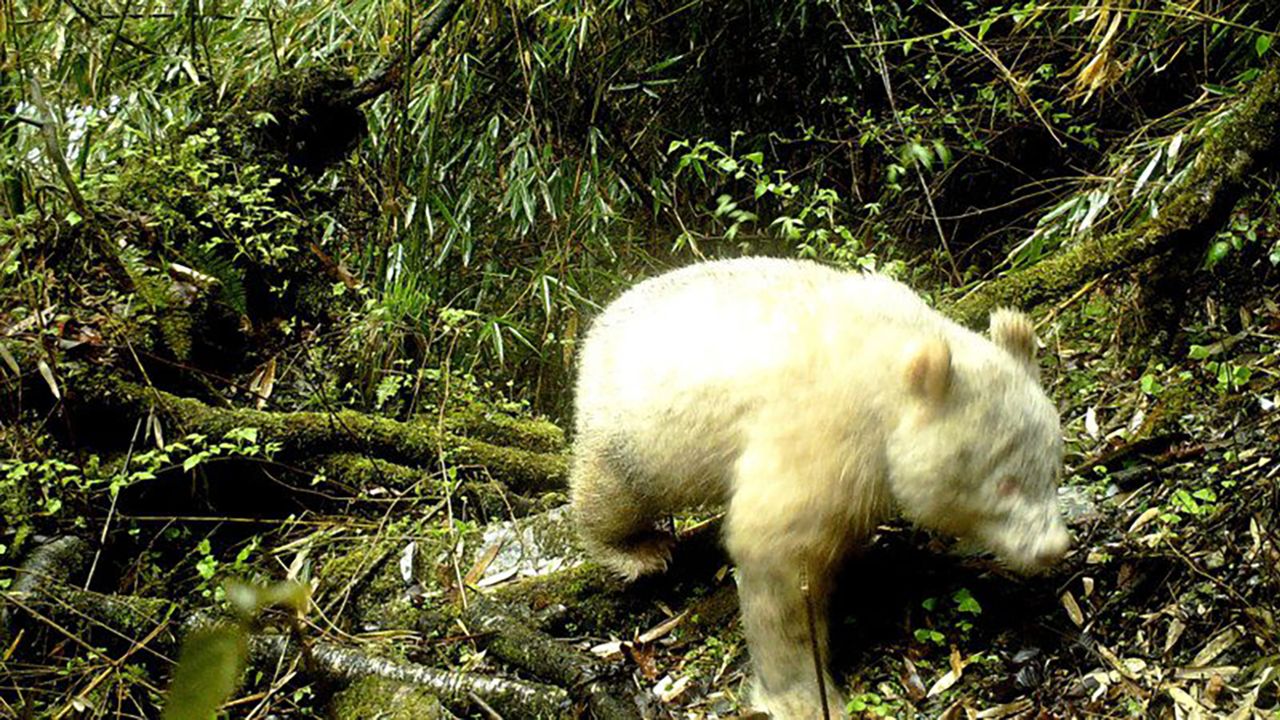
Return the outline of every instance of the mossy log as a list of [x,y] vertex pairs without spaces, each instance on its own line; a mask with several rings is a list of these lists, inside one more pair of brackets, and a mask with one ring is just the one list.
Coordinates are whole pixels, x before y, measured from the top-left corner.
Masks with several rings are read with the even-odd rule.
[[[164,598],[99,593],[85,590],[60,582],[49,582],[35,591],[21,595],[12,593],[6,595],[5,602],[15,610],[14,617],[24,616],[36,624],[54,623],[58,627],[73,633],[79,638],[92,638],[95,645],[105,647],[116,644],[126,647],[135,646],[142,638],[151,637],[146,647],[147,654],[172,655],[176,650],[180,632],[178,619],[184,610],[178,603]],[[156,630],[167,624],[168,629]]]
[[[576,634],[609,634],[646,627],[666,619],[657,608],[661,605],[676,608],[699,604],[700,599],[715,594],[725,581],[721,572],[730,562],[720,541],[720,522],[712,522],[680,537],[674,550],[671,565],[665,573],[645,577],[629,585],[606,569],[592,562],[548,575],[530,578],[498,586],[488,593],[491,600],[504,606],[525,608],[536,618],[544,618],[543,625],[564,628]],[[714,616],[719,619],[725,616],[718,612]]]
[[[100,378],[78,389],[82,400],[109,413],[109,417],[146,416],[154,410],[181,432],[193,432],[218,437],[236,428],[257,427],[262,440],[280,443],[280,457],[308,459],[339,452],[367,453],[396,463],[437,468],[448,466],[494,478],[516,493],[533,494],[565,487],[568,462],[563,454],[497,445],[442,429],[439,422],[424,419],[403,422],[345,409],[332,412],[275,412],[243,408],[229,409],[212,407],[200,401],[118,379]],[[535,428],[526,435],[546,436],[545,424],[535,420]]]
[[[373,656],[358,649],[321,641],[309,644],[304,664],[309,673],[338,681],[357,683],[370,679],[415,688],[408,695],[422,700],[421,704],[407,708],[415,713],[411,717],[451,717],[447,714],[430,714],[440,703],[429,696],[437,697],[450,707],[465,712],[479,710],[482,703],[507,717],[556,718],[569,716],[569,696],[563,688],[502,677],[443,670],[404,661]],[[179,623],[183,608],[168,599],[86,592],[59,582],[50,582],[20,597],[9,595],[9,603],[21,614],[38,623],[55,627],[78,638],[92,638],[96,646],[134,647],[146,637],[144,654],[164,661],[177,655],[178,640],[193,630],[221,621],[216,613],[200,612]],[[284,635],[267,632],[250,635],[250,663],[261,668],[277,667],[281,662],[303,661],[299,646]]]
[[[341,479],[346,484],[362,488],[382,485],[399,490],[407,489],[422,481],[426,474],[423,470],[354,453],[336,453],[318,459],[315,463],[316,469],[322,469],[328,476]],[[507,490],[506,486],[491,480],[468,480],[456,488],[455,495],[460,494],[481,509],[486,516],[493,518],[521,517],[539,510],[539,505],[526,497]]]
[[373,677],[356,680],[346,688],[334,695],[329,708],[330,716],[336,720],[358,720],[366,718],[378,718],[382,720],[451,720],[457,717],[446,709],[435,695],[417,686]]
[[535,418],[518,418],[496,411],[492,407],[476,402],[460,408],[450,408],[443,418],[443,424],[446,430],[452,433],[498,445],[517,447],[536,452],[557,453],[566,447],[565,433],[560,427],[548,421]]
[[467,627],[474,632],[483,632],[489,636],[485,646],[491,655],[558,686],[568,688],[584,700],[595,720],[639,720],[640,715],[634,702],[630,700],[625,678],[610,675],[610,668],[589,655],[574,649],[548,635],[534,629],[534,623],[528,618],[519,616],[509,609],[481,596],[472,600],[465,614]]
[[[438,697],[451,707],[465,712],[478,710],[480,702],[505,717],[537,719],[571,717],[569,698],[563,689],[547,685],[500,677],[441,670],[412,663],[369,656],[354,649],[326,643],[315,643],[308,648],[307,664],[311,671],[333,679],[351,681],[372,677],[418,686]],[[254,635],[250,640],[250,655],[255,664],[269,666],[301,657],[299,647],[284,635]]]
[[39,597],[47,586],[60,586],[81,574],[89,564],[88,544],[76,536],[63,536],[42,544],[33,550],[16,572],[8,593],[9,602],[0,607],[0,645],[7,645],[14,634],[15,615],[11,612],[10,603],[21,608],[22,597]]
[[1001,277],[943,308],[950,316],[970,325],[980,325],[991,310],[1000,306],[1027,308],[1060,296],[1106,273],[1129,268],[1147,259],[1176,247],[1203,246],[1223,224],[1246,190],[1250,175],[1273,160],[1280,137],[1280,66],[1273,66],[1258,77],[1228,118],[1207,138],[1183,184],[1175,192],[1172,200],[1160,208],[1160,215],[1136,227],[1096,238],[1085,239],[1024,270]]

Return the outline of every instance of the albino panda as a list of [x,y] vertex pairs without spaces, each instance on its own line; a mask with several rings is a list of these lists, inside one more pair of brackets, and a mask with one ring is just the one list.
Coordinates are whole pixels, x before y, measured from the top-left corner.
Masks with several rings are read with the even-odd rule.
[[[1032,326],[1024,315],[1003,309],[992,313],[989,340],[942,317],[905,286],[883,277],[840,272],[813,263],[772,259],[743,259],[696,264],[640,283],[607,307],[590,328],[582,347],[576,397],[576,433],[571,481],[572,504],[584,543],[599,561],[628,579],[666,569],[672,538],[656,529],[656,520],[675,510],[714,503],[726,505],[724,540],[737,569],[742,613],[756,678],[754,703],[781,720],[823,717],[802,583],[808,583],[821,655],[827,658],[826,603],[833,571],[847,551],[863,542],[879,522],[897,513],[922,526],[978,540],[1016,569],[1033,572],[1062,558],[1070,540],[1055,499],[1063,458],[1058,414],[1039,384]],[[825,683],[832,717],[843,716],[843,704],[829,676]]]

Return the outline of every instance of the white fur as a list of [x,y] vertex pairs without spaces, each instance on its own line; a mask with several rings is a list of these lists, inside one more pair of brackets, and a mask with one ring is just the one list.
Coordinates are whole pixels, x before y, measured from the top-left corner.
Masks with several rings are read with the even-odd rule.
[[[1000,346],[942,317],[902,284],[879,276],[844,273],[800,260],[746,259],[697,264],[641,283],[610,304],[594,323],[583,344],[576,398],[577,428],[571,485],[575,511],[587,546],[604,563],[628,578],[665,568],[671,541],[654,530],[655,519],[676,509],[725,502],[725,542],[738,568],[745,627],[760,685],[756,700],[779,719],[821,717],[804,606],[815,606],[821,652],[826,648],[825,612],[829,578],[842,557],[896,510],[921,525],[977,539],[1016,568],[1034,570],[1063,555],[1069,540],[1055,503],[1062,453],[1058,415],[1036,379],[1029,323],[1019,314],[1004,310],[993,317],[992,332]],[[844,716],[833,689],[832,717]]]

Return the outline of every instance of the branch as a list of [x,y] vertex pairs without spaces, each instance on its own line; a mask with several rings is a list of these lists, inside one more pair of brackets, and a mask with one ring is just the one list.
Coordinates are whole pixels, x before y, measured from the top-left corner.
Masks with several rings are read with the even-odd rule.
[[564,488],[567,474],[566,456],[497,445],[441,430],[434,421],[418,420],[403,422],[350,410],[331,412],[273,412],[242,408],[236,409],[215,408],[196,400],[101,375],[79,388],[85,399],[114,418],[126,413],[139,417],[156,410],[184,431],[219,437],[236,428],[255,427],[265,439],[281,443],[281,456],[307,459],[338,452],[371,453],[390,461],[436,468],[442,460],[453,466],[481,468],[513,491],[526,494]]
[[640,715],[634,702],[630,699],[626,682],[605,665],[594,658],[534,629],[532,621],[482,596],[475,596],[471,601],[466,615],[468,628],[492,635],[484,645],[489,653],[511,665],[573,691],[585,700],[595,720],[639,720]]
[[410,51],[391,59],[351,90],[346,99],[353,106],[361,104],[377,97],[394,87],[406,71],[427,48],[451,19],[461,4],[461,0],[441,0],[434,10],[426,19],[413,39]]
[[[458,672],[450,672],[412,663],[373,657],[352,649],[327,643],[315,643],[308,648],[308,668],[330,678],[350,681],[373,677],[419,686],[444,700],[449,706],[474,709],[476,697],[506,717],[514,718],[563,717],[570,702],[564,690],[548,685],[500,677]],[[283,635],[263,634],[250,638],[250,654],[254,663],[261,667],[270,667],[297,657],[300,651],[298,645]]]

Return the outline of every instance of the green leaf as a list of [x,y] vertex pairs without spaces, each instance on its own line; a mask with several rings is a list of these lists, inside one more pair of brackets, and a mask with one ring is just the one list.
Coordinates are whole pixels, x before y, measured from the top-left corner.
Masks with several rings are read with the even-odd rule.
[[218,563],[216,559],[210,555],[206,555],[198,560],[195,565],[197,572],[201,578],[207,580],[211,578],[216,574],[218,567]]
[[984,20],[980,22],[977,35],[979,41],[983,40],[990,29],[996,18],[992,17]]
[[1140,382],[1140,386],[1143,392],[1148,395],[1157,395],[1164,389],[1153,374],[1147,374],[1142,376]]
[[209,720],[235,689],[238,684],[247,652],[247,634],[240,625],[225,625],[193,632],[184,644],[169,692],[163,716],[164,720]]
[[907,147],[908,152],[911,158],[923,165],[926,170],[932,170],[933,156],[928,147],[916,142],[910,142]]
[[1228,255],[1231,249],[1230,243],[1224,240],[1219,240],[1212,245],[1207,255],[1205,263],[1206,268],[1212,268]]
[[1189,347],[1188,357],[1193,360],[1203,360],[1209,357],[1210,353],[1208,347],[1201,345],[1194,344]]
[[1272,44],[1272,36],[1268,34],[1259,34],[1255,40],[1254,48],[1257,55],[1262,56],[1267,53]]
[[958,611],[976,615],[981,614],[982,610],[980,605],[967,589],[962,588],[953,595],[953,599],[957,605]]
[[933,149],[936,155],[944,166],[949,166],[952,161],[952,154],[949,148],[940,140],[936,140],[933,144]]

